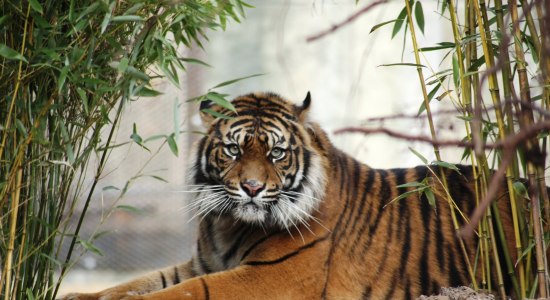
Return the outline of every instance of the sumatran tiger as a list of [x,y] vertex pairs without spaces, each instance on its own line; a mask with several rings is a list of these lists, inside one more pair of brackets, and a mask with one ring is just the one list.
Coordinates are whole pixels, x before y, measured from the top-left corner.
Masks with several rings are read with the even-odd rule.
[[[190,261],[151,273],[130,282],[91,294],[70,294],[65,299],[331,299],[411,299],[420,295],[437,293],[444,286],[468,285],[472,281],[453,223],[445,192],[436,176],[441,170],[434,166],[394,169],[373,169],[335,148],[324,131],[307,117],[311,101],[309,92],[301,105],[295,105],[273,93],[255,93],[238,97],[231,102],[234,109],[209,102],[201,102],[201,118],[208,132],[195,146],[191,174],[193,185],[199,188],[192,203],[201,219],[196,252]],[[458,165],[459,171],[443,168],[448,184],[448,190],[458,210],[467,216],[476,205],[471,167]],[[415,188],[404,183],[419,182],[428,179],[437,203],[434,209],[424,193],[408,193],[408,197],[391,202],[399,196]],[[498,201],[503,204],[501,217],[507,232],[511,222],[507,201]],[[477,240],[464,240],[470,261],[476,255]],[[502,191],[499,197],[506,198],[508,192]],[[458,216],[459,225],[465,219]]]

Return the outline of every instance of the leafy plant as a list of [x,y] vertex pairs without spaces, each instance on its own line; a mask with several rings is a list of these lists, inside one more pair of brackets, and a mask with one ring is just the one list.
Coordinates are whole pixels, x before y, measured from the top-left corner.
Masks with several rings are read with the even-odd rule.
[[[205,64],[195,59],[182,57],[177,50],[182,47],[200,46],[208,29],[224,29],[229,18],[238,22],[246,5],[242,0],[216,0],[162,1],[140,0],[125,1],[103,0],[63,1],[45,0],[1,1],[0,8],[0,250],[3,261],[0,282],[0,288],[3,299],[50,299],[55,297],[60,281],[54,278],[53,269],[61,268],[61,279],[70,264],[75,245],[79,243],[93,251],[93,245],[79,239],[79,231],[111,149],[116,146],[112,142],[121,114],[129,101],[162,94],[151,86],[154,79],[165,77],[178,86],[180,72],[185,70],[185,63]],[[83,211],[74,230],[66,227],[80,198],[84,201]],[[59,244],[56,239],[71,239],[68,257],[59,257]],[[88,170],[93,170],[94,177],[90,188],[82,186]],[[178,153],[172,135],[166,135],[165,139],[173,152]],[[99,158],[96,165],[89,164],[92,156]],[[136,131],[132,138],[137,143],[138,136]]]
[[[454,38],[454,42],[441,42],[434,46],[419,47],[415,28],[424,29],[424,14],[420,0],[404,0],[404,7],[395,20],[387,21],[372,27],[371,32],[393,22],[392,39],[404,28],[404,38],[409,34],[415,58],[414,62],[404,62],[387,65],[416,66],[423,97],[418,114],[426,114],[429,124],[432,141],[439,140],[433,122],[430,102],[434,97],[440,100],[449,98],[458,109],[458,118],[464,121],[467,137],[453,144],[467,146],[462,159],[468,159],[473,166],[474,176],[478,179],[475,184],[478,209],[470,219],[466,218],[467,230],[476,230],[480,243],[475,262],[467,262],[474,288],[497,289],[502,299],[506,297],[503,285],[505,275],[512,282],[516,297],[520,299],[538,297],[545,298],[550,295],[548,262],[546,256],[550,231],[550,204],[544,179],[546,178],[545,153],[548,146],[547,135],[550,125],[546,119],[549,115],[550,99],[550,41],[548,7],[544,8],[541,1],[509,1],[506,6],[499,0],[494,1],[490,7],[485,1],[474,0],[466,2],[463,18],[458,17],[455,0],[444,0],[439,2],[439,13],[449,20],[449,30]],[[506,247],[499,246],[495,241],[500,240],[500,245],[506,245],[498,210],[494,202],[496,188],[504,177],[510,193],[510,205],[512,212],[515,237],[516,253],[517,261],[512,261]],[[426,68],[432,64],[421,59],[420,53],[426,51],[444,51],[444,58],[451,57],[450,63],[445,60],[440,64],[441,70]],[[440,153],[440,145],[434,142],[434,152],[439,166],[444,165]],[[416,188],[414,192],[424,192],[427,188],[425,182],[409,184]],[[454,209],[450,206],[458,236],[465,232],[458,227]],[[530,188],[526,189],[520,180],[522,176],[528,179]],[[491,100],[490,104],[482,100],[486,95]],[[433,74],[426,79],[424,75],[427,70]],[[497,261],[501,261],[507,269],[501,269]],[[445,177],[441,176],[443,186],[447,186]],[[481,272],[474,271],[475,266],[482,268]],[[428,85],[436,85],[428,92]],[[482,274],[482,278],[476,277],[475,273]],[[444,92],[436,96],[442,87]],[[499,285],[492,286],[493,281]]]

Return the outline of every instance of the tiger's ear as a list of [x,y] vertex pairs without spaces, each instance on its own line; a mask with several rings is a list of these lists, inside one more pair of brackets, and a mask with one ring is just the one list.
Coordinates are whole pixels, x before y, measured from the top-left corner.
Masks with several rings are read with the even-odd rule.
[[309,109],[311,102],[311,95],[309,91],[308,92],[304,100],[303,101],[301,106],[295,106],[296,115],[297,115],[300,122],[304,122],[306,119]]
[[211,125],[215,118],[212,114],[207,112],[209,110],[213,110],[213,102],[210,100],[202,100],[200,104],[199,113],[203,124],[207,129]]

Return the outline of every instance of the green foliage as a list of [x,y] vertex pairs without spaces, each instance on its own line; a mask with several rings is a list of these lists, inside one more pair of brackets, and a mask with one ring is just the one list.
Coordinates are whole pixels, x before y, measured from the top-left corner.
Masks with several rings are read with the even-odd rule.
[[[462,215],[458,216],[453,213],[453,219],[464,218],[464,223],[475,222],[475,229],[479,234],[480,248],[473,263],[467,262],[474,288],[495,289],[504,298],[503,281],[511,281],[516,298],[548,297],[550,293],[548,277],[549,271],[545,256],[550,232],[550,203],[544,178],[548,177],[545,165],[545,150],[548,146],[548,125],[545,120],[550,106],[550,61],[540,59],[550,56],[547,45],[550,37],[538,20],[548,20],[549,10],[543,10],[542,2],[510,1],[506,6],[499,0],[492,2],[470,1],[461,8],[462,16],[458,16],[454,0],[439,1],[439,14],[448,21],[449,34],[454,37],[454,42],[442,42],[422,47],[418,46],[412,20],[423,33],[424,26],[424,14],[420,0],[404,0],[406,6],[399,13],[397,19],[381,23],[373,27],[372,31],[391,23],[395,23],[390,38],[395,37],[403,28],[406,36],[408,26],[415,56],[415,62],[387,64],[383,66],[416,66],[422,91],[423,101],[419,106],[418,115],[426,113],[430,126],[432,138],[437,139],[430,108],[431,99],[451,101],[458,111],[457,118],[463,121],[467,135],[459,143],[473,143],[477,147],[466,147],[462,157],[473,165],[472,171],[476,179],[475,187],[476,203],[488,203],[496,198],[497,194],[491,194],[491,180],[495,170],[500,168],[505,173],[506,187],[511,191],[507,204],[512,212],[513,232],[504,237],[499,209],[495,205],[481,217],[473,221]],[[426,182],[412,182],[405,186],[416,188],[398,196],[394,201],[415,193],[431,191]],[[426,62],[420,58],[419,52],[442,51],[443,60],[439,62]],[[440,159],[439,145],[433,144],[436,161],[432,165],[457,171],[457,167]],[[505,248],[495,249],[507,244],[516,244],[515,262]],[[476,278],[472,265],[482,268],[483,278]],[[424,156],[410,149],[425,165],[428,161]],[[494,259],[498,259],[507,269],[501,271]],[[442,175],[439,183],[446,189],[447,183]],[[433,74],[424,80],[424,71]],[[534,128],[541,128],[532,133],[526,133]],[[431,68],[439,64],[440,70]],[[500,244],[490,244],[498,239]],[[484,148],[488,143],[494,146]],[[454,229],[459,230],[457,222]]]
[[[185,63],[206,65],[203,61],[179,56],[177,48],[200,45],[206,38],[207,30],[224,29],[229,19],[239,21],[247,5],[240,0],[215,0],[161,1],[139,0],[125,1],[103,0],[60,1],[52,0],[1,1],[0,8],[0,248],[3,267],[0,288],[3,299],[50,299],[55,297],[57,282],[53,277],[53,270],[60,265],[62,276],[71,262],[71,256],[76,243],[91,251],[98,251],[91,240],[81,240],[78,236],[79,230],[110,150],[119,145],[112,145],[113,134],[122,112],[130,100],[161,95],[151,86],[151,80],[166,76],[174,85],[179,85],[179,73],[185,70]],[[78,216],[77,228],[69,230],[66,225],[73,213],[78,199],[84,199],[84,212]],[[58,246],[63,239],[71,239],[70,256],[58,258]],[[163,137],[173,154],[178,154],[174,133]],[[89,169],[95,170],[91,188],[83,187],[84,173]],[[131,139],[142,146],[145,141],[140,137],[135,126]],[[93,156],[100,158],[98,165],[89,165],[89,159]]]

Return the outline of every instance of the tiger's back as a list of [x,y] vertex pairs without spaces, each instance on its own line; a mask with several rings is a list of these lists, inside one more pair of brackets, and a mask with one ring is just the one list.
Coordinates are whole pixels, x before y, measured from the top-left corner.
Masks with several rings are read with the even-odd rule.
[[[236,111],[206,103],[202,107],[231,117],[218,119],[203,113],[203,120],[209,131],[197,144],[192,171],[193,184],[198,187],[196,196],[192,203],[200,220],[198,241],[195,254],[190,262],[155,272],[128,283],[92,295],[74,295],[66,299],[96,299],[102,296],[130,299],[412,299],[422,294],[438,293],[441,286],[469,285],[471,280],[451,215],[451,206],[438,176],[442,170],[448,183],[448,191],[454,201],[458,225],[462,224],[475,206],[474,180],[470,166],[458,166],[458,171],[423,166],[405,169],[373,169],[335,148],[324,131],[306,117],[310,103],[309,93],[301,106],[292,104],[275,94],[257,93],[238,97],[232,102]],[[498,203],[506,232],[511,232],[508,204],[501,199]],[[413,182],[424,182],[436,200],[434,207],[426,193],[414,192]],[[469,260],[473,261],[477,248],[476,239],[464,240]],[[404,193],[408,196],[392,202]],[[504,190],[499,197],[507,197]]]

